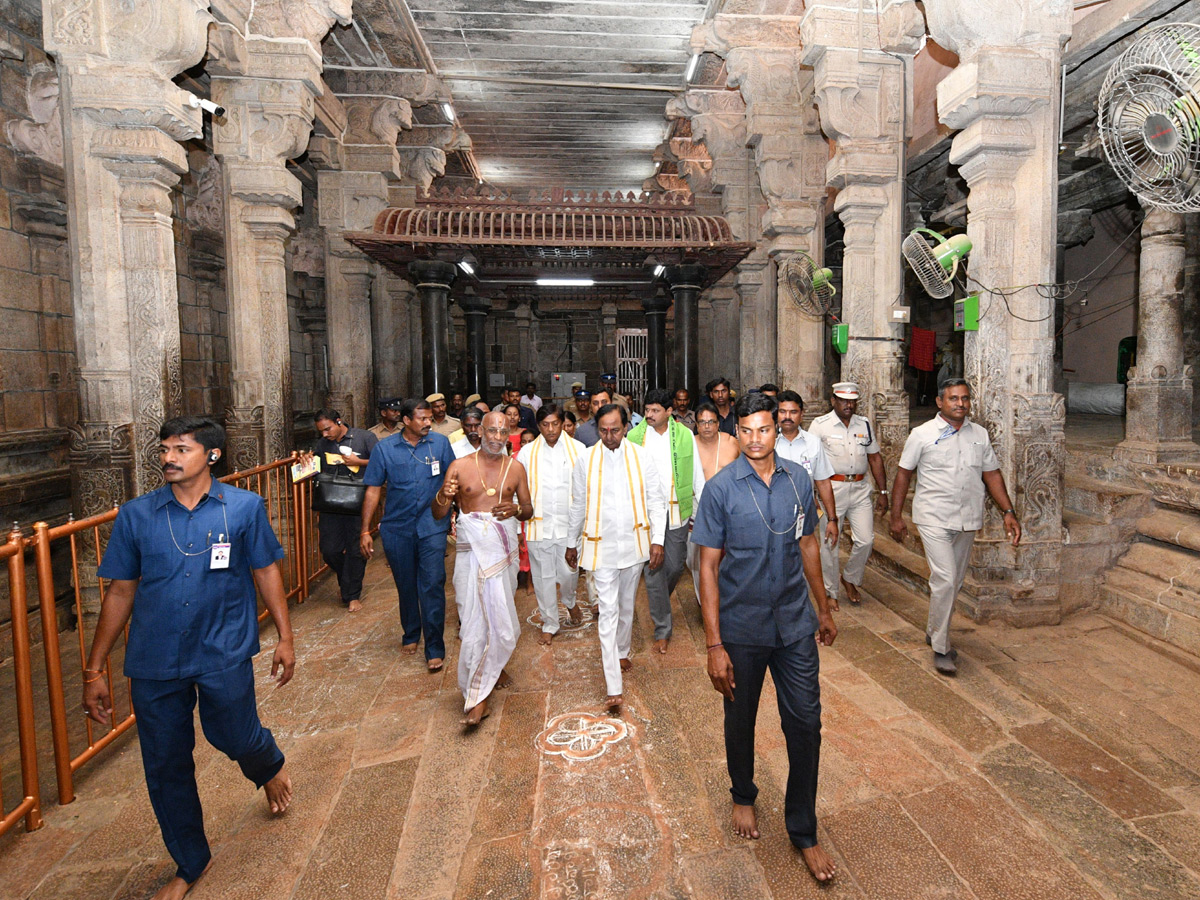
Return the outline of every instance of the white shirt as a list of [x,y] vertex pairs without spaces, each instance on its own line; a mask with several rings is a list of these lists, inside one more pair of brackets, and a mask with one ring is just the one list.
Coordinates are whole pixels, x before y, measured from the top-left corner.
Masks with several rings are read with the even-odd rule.
[[981,474],[999,469],[999,461],[992,447],[987,429],[967,419],[957,431],[940,413],[931,420],[913,429],[906,441],[899,463],[901,467],[916,472],[916,486],[912,509],[913,522],[917,525],[929,525],[964,531],[976,531],[982,528],[986,488]]
[[[643,444],[665,490],[669,490],[668,502],[669,528],[677,529],[687,524],[692,519],[681,520],[678,498],[674,483],[670,441],[670,427],[660,435],[653,427],[647,427]],[[691,434],[692,450],[692,485],[693,499],[692,508],[693,516],[698,506],[700,496],[704,488],[705,480],[695,436]]]
[[844,475],[860,475],[868,472],[868,456],[881,451],[875,434],[868,421],[862,416],[852,415],[848,424],[842,422],[835,412],[831,412],[815,419],[811,424],[809,434],[820,438],[827,457],[837,473]]
[[775,447],[775,451],[778,456],[804,466],[812,479],[818,481],[829,479],[835,473],[823,449],[821,439],[799,428],[795,438],[789,441],[782,432],[778,433]]
[[451,449],[457,459],[464,457],[476,452],[478,448],[471,443],[465,435],[451,444]]
[[[567,448],[568,444],[573,445],[577,458],[586,454],[588,448],[563,432],[553,447],[543,440],[538,458],[538,474],[542,522],[541,540],[561,543],[566,541],[569,531],[568,527],[573,469]],[[524,445],[516,458],[526,469],[527,477],[532,478],[530,460],[535,442]],[[531,493],[535,486],[530,484]]]
[[544,403],[541,397],[535,394],[532,398],[525,394],[522,394],[519,401],[519,405],[527,407],[534,411],[536,413]]
[[[625,458],[626,453],[638,454],[643,464],[645,505],[650,525],[650,544],[662,545],[665,533],[666,501],[662,484],[644,449],[623,439],[615,452],[601,445],[600,534],[601,541],[600,560],[602,568],[626,568],[648,561],[648,548],[640,553],[634,529],[634,516]],[[572,501],[569,518],[568,547],[581,547],[587,503],[588,464],[591,456],[590,451],[580,455],[573,472]]]

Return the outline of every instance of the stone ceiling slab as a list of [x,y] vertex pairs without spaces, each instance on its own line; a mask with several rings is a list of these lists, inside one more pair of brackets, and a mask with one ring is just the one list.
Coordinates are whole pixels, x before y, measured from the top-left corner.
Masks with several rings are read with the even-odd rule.
[[[636,89],[653,86],[679,91],[692,53],[689,41],[692,28],[704,18],[708,3],[703,0],[679,0],[638,3],[613,0],[411,0],[410,11],[438,71],[453,92],[456,114],[474,141],[474,155],[486,181],[512,190],[558,184],[577,189],[636,190],[654,173],[653,150],[665,139],[668,125],[662,114],[669,92]],[[581,86],[511,83],[518,80],[572,82]],[[608,88],[599,85],[628,85],[630,89]]]

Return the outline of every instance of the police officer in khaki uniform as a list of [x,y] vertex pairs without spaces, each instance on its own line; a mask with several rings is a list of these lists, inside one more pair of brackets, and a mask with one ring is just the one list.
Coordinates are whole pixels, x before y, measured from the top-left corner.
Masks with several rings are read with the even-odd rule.
[[[858,385],[852,381],[833,384],[831,401],[832,411],[815,419],[810,426],[809,434],[818,437],[835,473],[831,477],[835,506],[843,521],[850,523],[852,543],[846,566],[839,577],[839,556],[837,548],[821,541],[822,568],[826,594],[836,602],[838,596],[839,581],[852,605],[860,602],[859,589],[874,540],[874,513],[885,514],[889,507],[886,475],[877,439],[869,420],[856,414],[859,392]],[[867,479],[868,470],[878,488],[878,498],[873,509],[871,483]]]

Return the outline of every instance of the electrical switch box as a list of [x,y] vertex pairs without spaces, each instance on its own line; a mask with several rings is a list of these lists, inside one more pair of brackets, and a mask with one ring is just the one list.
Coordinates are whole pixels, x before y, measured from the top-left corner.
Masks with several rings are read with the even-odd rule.
[[954,331],[979,331],[979,294],[974,294],[954,302]]
[[836,324],[832,326],[831,342],[834,349],[841,354],[845,354],[848,349],[848,324]]

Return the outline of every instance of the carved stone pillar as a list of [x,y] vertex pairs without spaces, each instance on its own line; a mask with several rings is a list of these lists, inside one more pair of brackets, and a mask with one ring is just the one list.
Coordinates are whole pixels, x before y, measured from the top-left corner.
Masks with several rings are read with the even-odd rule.
[[466,382],[463,389],[465,395],[476,393],[483,397],[487,392],[487,355],[486,326],[487,316],[491,309],[491,305],[488,299],[471,294],[459,301],[464,317],[466,336],[467,361],[466,370]]
[[886,0],[878,15],[861,17],[857,4],[835,0],[818,0],[809,4],[801,28],[805,62],[814,66],[815,87],[823,130],[836,141],[836,153],[827,166],[827,180],[840,191],[834,205],[846,228],[843,270],[842,319],[849,324],[850,346],[842,364],[842,378],[860,383],[860,412],[874,420],[890,477],[908,434],[908,397],[903,388],[902,326],[891,313],[903,300],[903,276],[900,246],[905,219],[905,182],[904,151],[911,92],[911,62],[924,31],[921,16],[912,0]]
[[[617,304],[610,302],[604,302],[601,307],[602,339],[602,372],[616,372],[616,337],[618,310]],[[595,389],[596,385],[592,385],[590,389]]]
[[642,299],[647,331],[647,353],[646,380],[647,390],[667,388],[666,341],[666,315],[671,305],[671,300],[667,297],[659,295]]
[[454,264],[438,261],[423,260],[410,263],[409,271],[419,297],[422,323],[422,384],[417,394],[422,397],[437,392],[445,393],[450,390],[450,379],[448,343],[448,327],[449,317],[448,304],[449,292],[457,274]]
[[225,241],[230,322],[232,401],[227,414],[230,465],[241,469],[284,456],[290,451],[292,408],[290,346],[284,242],[295,228],[292,211],[302,203],[301,182],[285,168],[287,161],[301,155],[307,147],[315,113],[315,99],[322,92],[320,41],[334,21],[349,22],[350,0],[323,0],[308,5],[301,16],[288,15],[279,2],[259,3],[247,27],[248,37],[228,27],[215,30],[210,71],[212,98],[228,110],[223,121],[214,121],[213,146],[222,163],[225,191]]
[[326,232],[326,269],[325,288],[329,343],[330,382],[329,403],[349,417],[356,427],[366,427],[373,419],[371,288],[375,267],[362,252],[345,241],[342,236],[348,231],[370,231],[377,214],[387,206],[387,182],[385,176],[379,172],[326,170],[318,173],[318,220]]
[[181,411],[179,321],[170,192],[188,166],[180,141],[201,136],[201,113],[186,106],[187,94],[170,80],[203,58],[210,15],[201,0],[162,0],[151,17],[138,7],[111,0],[86,0],[74,3],[46,2],[43,23],[45,46],[58,62],[71,255],[71,282],[80,391],[80,422],[72,437],[72,494],[78,515],[96,514],[163,483],[156,451],[160,423]]
[[[765,250],[780,272],[788,256],[800,250],[819,263],[824,258],[825,168],[829,155],[828,144],[820,129],[814,104],[812,72],[801,68],[798,16],[718,15],[706,30],[706,48],[725,56],[730,86],[739,88],[746,103],[746,143],[752,149],[760,187],[769,207],[761,219]],[[769,301],[755,314],[760,323],[772,304],[775,311],[773,360],[763,357],[760,366],[761,377],[799,391],[818,411],[824,403],[824,316],[808,314],[791,301],[784,281],[767,281],[763,289]],[[769,334],[762,329],[753,336],[760,351]]]
[[703,266],[692,265],[669,266],[664,274],[670,287],[675,309],[674,377],[670,389],[686,388],[692,398],[698,397],[700,388],[699,373],[699,313],[698,304],[701,287],[706,274]]
[[1129,377],[1126,399],[1125,440],[1115,449],[1114,458],[1152,464],[1173,463],[1200,460],[1200,448],[1192,440],[1192,366],[1187,364],[1184,353],[1183,290],[1186,253],[1183,214],[1148,207],[1141,229],[1137,347],[1137,363]]
[[514,312],[514,318],[517,329],[517,356],[518,380],[532,378],[531,366],[532,354],[532,345],[530,334],[533,318],[531,306],[527,303],[521,302]]
[[[722,212],[737,239],[757,241],[761,235],[762,212],[766,204],[759,181],[758,171],[747,143],[746,103],[738,92],[691,90],[674,97],[667,105],[667,116],[690,118],[693,137],[702,141],[712,158],[712,188],[721,198]],[[735,345],[738,349],[736,366],[719,368],[701,375],[704,380],[717,375],[729,377],[737,383],[756,384],[776,377],[776,310],[774,285],[764,286],[764,270],[768,263],[765,247],[761,246],[735,268],[736,291],[740,299]],[[707,33],[698,29],[697,41],[708,41]]]
[[375,299],[372,312],[372,325],[374,376],[376,399],[410,395],[411,371],[410,306],[416,291],[411,283],[386,271],[375,282]]
[[[969,184],[968,233],[975,247],[970,259],[971,278],[986,288],[1053,283],[1055,273],[1060,50],[1071,29],[1071,8],[1029,0],[999,6],[982,0],[930,0],[925,7],[933,38],[960,55],[960,64],[937,88],[940,121],[958,130],[949,157]],[[1031,288],[1012,292],[1003,304],[992,298],[997,314],[983,317],[979,331],[966,334],[964,372],[973,389],[973,417],[988,429],[1023,528],[1022,545],[1014,549],[1006,539],[998,512],[991,503],[972,558],[979,583],[973,616],[1027,624],[1058,621],[1062,530],[1064,402],[1054,390],[1054,306],[1048,293]]]

